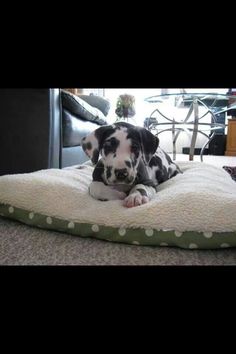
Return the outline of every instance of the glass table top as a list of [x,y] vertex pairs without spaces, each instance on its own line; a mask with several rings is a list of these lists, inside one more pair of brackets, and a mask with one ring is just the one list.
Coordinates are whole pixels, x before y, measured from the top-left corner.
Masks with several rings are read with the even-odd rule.
[[153,96],[149,97],[144,100],[149,103],[162,104],[178,106],[190,106],[193,101],[197,101],[199,105],[203,105],[216,113],[222,113],[232,109],[236,109],[236,96],[232,95],[216,93],[204,93],[198,92],[200,93],[172,93]]

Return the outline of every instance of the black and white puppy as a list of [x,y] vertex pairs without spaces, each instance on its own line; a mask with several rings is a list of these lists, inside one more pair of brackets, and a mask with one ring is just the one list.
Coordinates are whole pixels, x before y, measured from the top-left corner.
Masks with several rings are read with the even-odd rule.
[[125,207],[134,207],[148,202],[154,195],[159,184],[173,177],[178,173],[181,172],[178,166],[171,160],[170,156],[159,147],[159,139],[145,128],[134,126],[125,122],[119,122],[112,125],[104,126],[100,127],[86,137],[82,139],[82,146],[85,152],[96,165],[93,174],[93,181],[89,188],[90,195],[96,199],[105,201],[106,200],[123,199]]

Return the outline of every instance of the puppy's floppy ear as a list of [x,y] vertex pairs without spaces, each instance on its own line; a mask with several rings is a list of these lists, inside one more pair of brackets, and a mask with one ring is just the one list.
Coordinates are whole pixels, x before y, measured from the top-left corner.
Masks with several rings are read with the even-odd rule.
[[115,127],[110,125],[109,126],[105,125],[107,126],[102,126],[87,136],[82,139],[82,147],[87,156],[91,159],[92,163],[95,164],[98,162],[99,157],[99,153],[102,147],[104,139],[110,134],[111,134],[115,131]]
[[159,140],[157,136],[153,135],[151,132],[144,128],[140,127],[136,127],[137,130],[139,134],[141,142],[141,143],[142,152],[144,160],[145,161],[147,165],[151,159],[153,155],[156,151],[159,144]]

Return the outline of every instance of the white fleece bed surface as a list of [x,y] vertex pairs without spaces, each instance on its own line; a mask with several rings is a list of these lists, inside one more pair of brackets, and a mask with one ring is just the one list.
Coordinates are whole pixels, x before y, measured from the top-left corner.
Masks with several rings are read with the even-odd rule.
[[157,194],[149,203],[133,208],[125,208],[120,200],[102,202],[94,199],[88,194],[88,188],[92,178],[93,167],[88,163],[82,165],[78,168],[72,167],[64,169],[49,169],[26,174],[7,175],[0,177],[0,204],[8,206],[8,216],[3,211],[0,215],[14,218],[13,208],[18,208],[31,212],[30,220],[35,213],[69,221],[69,228],[73,228],[74,223],[83,224],[92,224],[94,231],[101,226],[119,228],[119,236],[125,233],[125,229],[144,229],[147,236],[152,235],[154,231],[174,231],[177,236],[189,231],[201,232],[210,235],[214,232],[219,233],[225,232],[232,233],[236,232],[236,184],[225,170],[200,162],[177,162],[183,173],[159,185]]
[[80,169],[75,168],[43,170],[27,174],[7,175],[0,178],[0,202],[12,205],[17,207],[60,218],[83,223],[93,223],[109,226],[120,227],[121,223],[124,227],[143,228],[151,227],[160,230],[172,229],[182,231],[206,231],[229,232],[236,231],[236,184],[225,170],[204,163],[196,162],[177,162],[184,174],[180,174],[160,185],[157,193],[153,200],[146,204],[132,208],[124,208],[120,200],[103,202],[93,199],[88,193],[88,187],[92,179],[93,167],[86,164],[82,165]]

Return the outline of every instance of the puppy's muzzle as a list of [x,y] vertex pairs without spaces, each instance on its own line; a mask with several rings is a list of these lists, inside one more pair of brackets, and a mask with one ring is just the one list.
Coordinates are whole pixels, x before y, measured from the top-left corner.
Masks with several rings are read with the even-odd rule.
[[126,168],[122,169],[115,169],[115,175],[117,180],[120,181],[124,181],[128,176],[128,172]]

